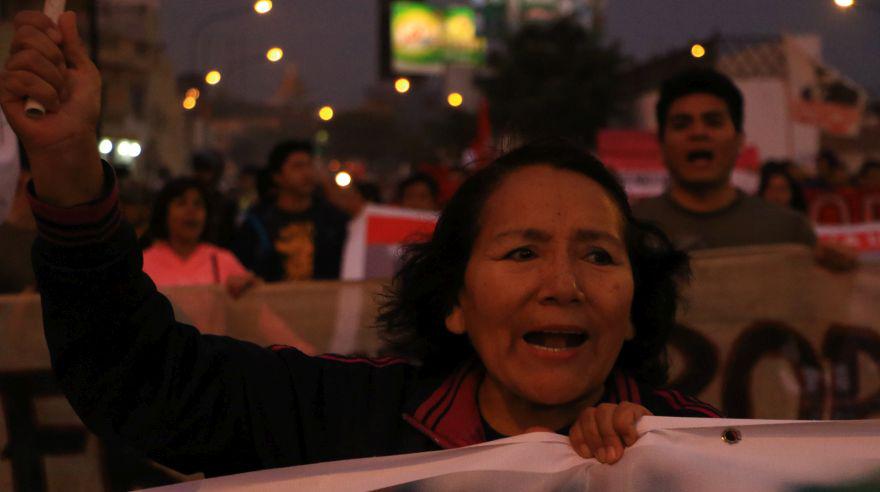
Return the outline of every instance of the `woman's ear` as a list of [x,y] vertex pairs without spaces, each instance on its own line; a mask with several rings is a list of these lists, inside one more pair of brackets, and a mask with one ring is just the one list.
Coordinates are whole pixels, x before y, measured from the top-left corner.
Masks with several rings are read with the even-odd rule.
[[461,306],[455,305],[445,319],[445,323],[447,330],[456,335],[462,335],[466,332]]

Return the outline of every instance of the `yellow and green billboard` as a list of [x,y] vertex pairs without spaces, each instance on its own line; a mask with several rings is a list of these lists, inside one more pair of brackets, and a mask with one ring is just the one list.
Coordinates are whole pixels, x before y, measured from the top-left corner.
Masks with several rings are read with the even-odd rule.
[[391,5],[390,28],[392,69],[398,73],[430,74],[442,72],[447,63],[468,63],[481,64],[485,56],[485,39],[477,35],[477,22],[474,10],[468,7],[450,7],[442,9],[425,3],[408,1],[393,1]]

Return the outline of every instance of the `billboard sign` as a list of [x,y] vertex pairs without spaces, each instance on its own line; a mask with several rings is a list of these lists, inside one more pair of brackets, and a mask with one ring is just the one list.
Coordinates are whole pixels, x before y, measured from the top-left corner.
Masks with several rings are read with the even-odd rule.
[[391,64],[393,72],[403,74],[438,74],[444,72],[446,64],[455,63],[482,64],[485,56],[485,38],[478,35],[478,22],[476,12],[471,7],[456,6],[445,8],[438,8],[425,3],[408,1],[393,1],[391,5],[390,21],[391,53]]

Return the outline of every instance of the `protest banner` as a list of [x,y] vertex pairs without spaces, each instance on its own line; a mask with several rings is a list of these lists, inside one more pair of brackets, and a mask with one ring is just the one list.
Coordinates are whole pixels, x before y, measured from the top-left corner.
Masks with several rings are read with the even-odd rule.
[[341,277],[344,280],[359,280],[375,278],[391,278],[398,263],[402,244],[428,238],[433,231],[438,213],[407,209],[398,207],[368,204],[361,213],[349,222],[347,239],[343,254]]
[[660,490],[686,492],[790,491],[812,486],[831,486],[861,480],[865,489],[880,486],[880,421],[817,422],[645,417],[638,424],[639,440],[625,451],[621,461],[610,466],[579,457],[562,435],[537,432],[459,449],[385,457],[341,461],[256,472],[154,489],[153,492],[214,492],[236,490],[258,490],[265,492],[296,490],[325,490],[338,492],[372,490],[425,490],[436,491],[459,490],[552,491],[560,490],[638,492]]
[[[605,129],[599,132],[597,140],[597,155],[600,160],[615,172],[624,186],[628,195],[634,200],[658,195],[666,190],[668,179],[668,172],[664,166],[660,147],[655,134],[649,131]],[[756,191],[758,186],[758,170],[760,166],[760,158],[757,148],[748,144],[739,155],[732,176],[732,183],[750,194]]]
[[859,134],[868,97],[865,89],[848,79],[834,69],[818,61],[803,49],[792,36],[783,36],[783,45],[787,62],[791,115],[795,121],[815,125],[827,134],[853,137]]
[[[831,273],[815,266],[810,249],[795,245],[706,251],[693,254],[694,279],[687,288],[679,325],[670,342],[671,378],[673,384],[718,407],[732,417],[788,419],[860,419],[880,416],[880,264],[867,264],[851,274]],[[138,457],[130,450],[118,449],[100,441],[86,431],[54,384],[42,330],[38,295],[0,296],[0,446],[4,451],[0,464],[0,490],[22,491],[59,490],[122,490],[173,483],[185,478]],[[384,279],[359,282],[299,282],[265,285],[234,301],[219,286],[181,287],[165,289],[180,319],[196,325],[205,333],[224,334],[266,346],[276,343],[305,347],[308,351],[374,354],[380,345],[373,323]]]
[[880,222],[869,222],[871,223],[850,224],[831,226],[819,226],[816,231],[819,238],[823,240],[845,244],[853,248],[864,256],[869,258],[880,257]]

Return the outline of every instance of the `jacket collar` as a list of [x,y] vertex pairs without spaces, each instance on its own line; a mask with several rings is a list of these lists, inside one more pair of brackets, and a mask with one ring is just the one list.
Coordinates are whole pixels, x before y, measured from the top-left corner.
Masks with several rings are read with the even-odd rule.
[[430,438],[443,449],[462,447],[485,442],[486,440],[477,401],[477,391],[482,380],[484,371],[481,364],[476,360],[470,360],[461,366],[450,375],[424,400],[420,402],[413,412],[404,414],[404,419],[422,433]]
[[[404,414],[403,419],[444,449],[457,448],[486,442],[486,438],[477,400],[477,392],[484,375],[484,367],[475,359],[464,364],[443,380],[427,398],[417,403],[415,410]],[[618,371],[613,371],[605,383],[605,390],[600,402],[618,403],[622,401],[641,403],[639,390],[635,380]]]

